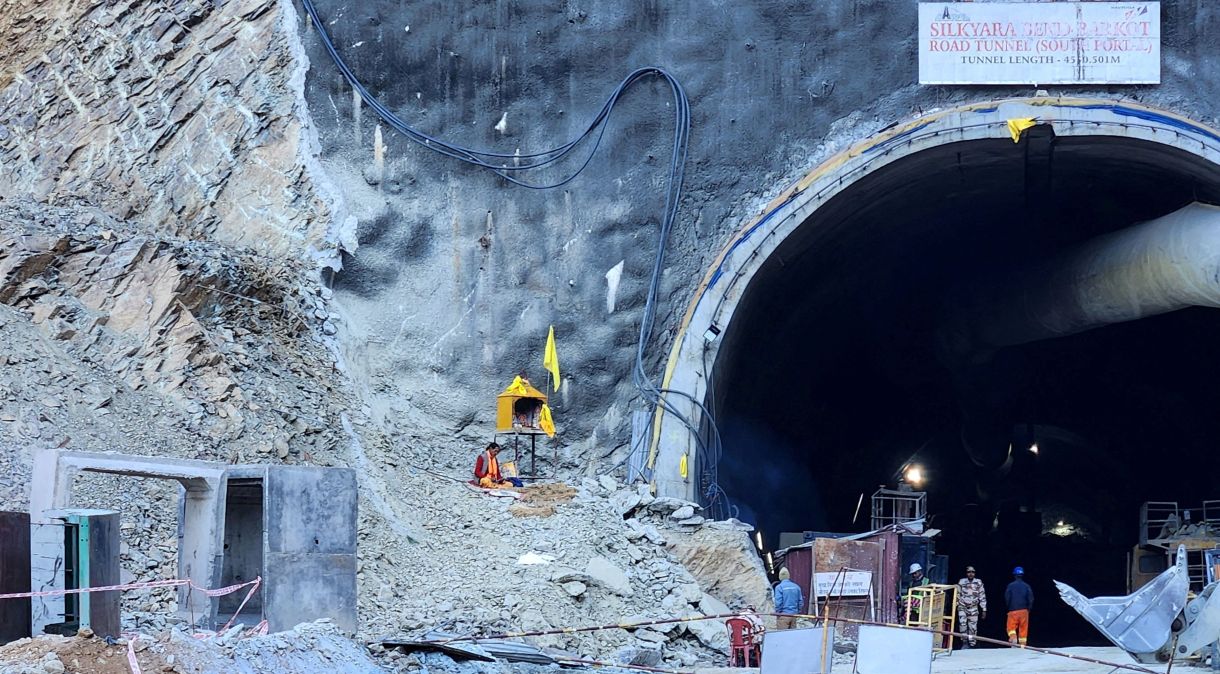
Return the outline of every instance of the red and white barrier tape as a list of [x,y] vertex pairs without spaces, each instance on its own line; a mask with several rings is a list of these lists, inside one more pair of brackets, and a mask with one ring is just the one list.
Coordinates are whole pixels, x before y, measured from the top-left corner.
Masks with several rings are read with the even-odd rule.
[[132,634],[128,637],[127,660],[132,674],[142,674],[142,671],[139,665],[136,657],[135,644],[138,638],[137,634]]
[[[227,631],[261,585],[261,576],[251,581],[216,589],[203,588],[196,585],[189,579],[168,579],[136,583],[85,588],[19,593],[0,594],[0,600],[7,599],[61,596],[98,592],[185,586],[191,590],[200,592],[209,597],[217,597],[233,593],[244,587],[250,588],[238,609],[219,632]],[[135,645],[139,636],[135,634],[128,634],[127,659],[132,674],[142,674],[136,655]],[[267,633],[267,622],[263,620],[249,632],[250,635]]]
[[252,590],[256,590],[261,583],[261,576],[253,580],[217,589],[210,589],[197,586],[189,579],[168,579],[138,583],[71,589],[32,592],[26,593],[14,593],[0,594],[0,600],[7,599],[57,596],[108,591],[123,591],[127,590],[182,586],[189,586],[192,590],[200,592],[210,597],[227,595],[247,586],[253,586]]

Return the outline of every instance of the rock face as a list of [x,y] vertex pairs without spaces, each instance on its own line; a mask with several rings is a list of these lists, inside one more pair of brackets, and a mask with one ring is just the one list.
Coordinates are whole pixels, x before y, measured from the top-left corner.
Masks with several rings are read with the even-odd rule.
[[763,565],[746,532],[703,527],[688,531],[670,532],[668,536],[668,549],[698,581],[703,590],[730,605],[741,608],[751,604],[758,612],[767,613],[772,607],[770,586]]
[[6,38],[0,52],[0,158],[0,200],[20,196],[42,201],[84,203],[100,207],[116,217],[153,224],[164,235],[214,239],[269,252],[303,251],[310,243],[320,247],[334,211],[314,184],[307,113],[301,96],[305,63],[300,57],[292,4],[287,0],[241,0],[223,3],[195,0],[132,7],[123,3],[46,3],[35,0],[8,2],[0,25]]

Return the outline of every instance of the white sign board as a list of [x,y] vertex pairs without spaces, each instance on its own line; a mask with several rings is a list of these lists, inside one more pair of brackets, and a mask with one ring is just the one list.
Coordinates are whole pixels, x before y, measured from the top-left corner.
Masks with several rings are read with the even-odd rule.
[[815,593],[817,597],[869,596],[871,589],[871,572],[849,571],[851,572],[820,572],[815,574]]
[[922,2],[919,6],[919,80],[921,84],[1160,84],[1160,2],[1099,1],[1095,2]]

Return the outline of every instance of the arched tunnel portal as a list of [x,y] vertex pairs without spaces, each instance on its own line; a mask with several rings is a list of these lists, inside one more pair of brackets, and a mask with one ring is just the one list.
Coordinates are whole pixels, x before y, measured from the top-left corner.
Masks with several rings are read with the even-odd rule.
[[[949,554],[952,575],[975,563],[1000,592],[1013,564],[1024,564],[1044,604],[1042,642],[1100,638],[1055,598],[1050,579],[1073,581],[1084,594],[1124,594],[1126,553],[1136,543],[1141,502],[1220,500],[1220,348],[1220,309],[1210,306],[1148,308],[1148,298],[1118,298],[1139,305],[1136,316],[1081,318],[1079,303],[1111,301],[1088,283],[1109,270],[1095,259],[1069,274],[1055,268],[1079,263],[1078,251],[1194,204],[1220,204],[1220,139],[1214,131],[1164,113],[1112,102],[1036,100],[983,104],[942,113],[884,132],[824,164],[741,230],[703,280],[670,360],[668,386],[703,401],[715,411],[722,442],[699,445],[666,415],[659,419],[654,467],[658,492],[706,500],[717,488],[775,547],[780,531],[857,532],[869,528],[869,496],[881,485],[894,485],[904,466],[915,462],[924,469],[932,527],[942,530],[937,551]],[[1204,245],[1154,240],[1151,251],[1174,245],[1205,251],[1202,272],[1215,284],[1220,258]],[[1191,206],[1206,221],[1197,231],[1220,240],[1220,210]],[[1007,120],[1022,118],[1038,121],[1014,143]],[[1138,261],[1153,254],[1121,239],[1115,245]],[[1001,620],[984,628],[1002,639]],[[684,479],[679,467],[685,454],[690,469]]]

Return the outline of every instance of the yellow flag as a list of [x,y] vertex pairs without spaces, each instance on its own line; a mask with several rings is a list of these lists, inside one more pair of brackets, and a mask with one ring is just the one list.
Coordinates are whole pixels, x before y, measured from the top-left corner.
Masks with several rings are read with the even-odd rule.
[[1016,119],[1011,119],[1007,121],[1008,129],[1012,138],[1014,143],[1018,143],[1023,131],[1036,125],[1035,118],[1018,118]]
[[555,428],[551,412],[549,406],[544,403],[541,409],[539,417],[539,427],[545,432],[548,437],[554,437],[555,433]]
[[557,392],[559,390],[561,383],[558,360],[555,342],[554,327],[550,326],[544,353],[543,364],[544,368],[552,374],[553,382],[553,391]]

